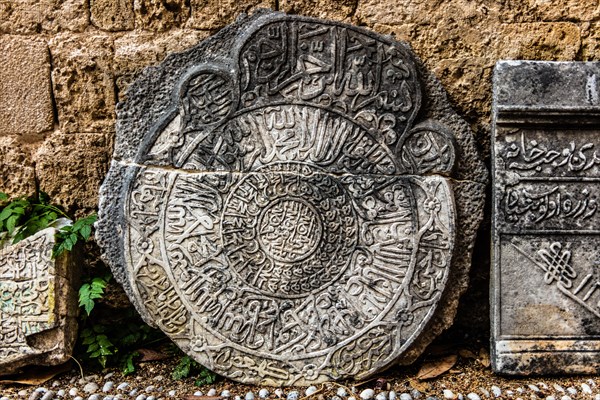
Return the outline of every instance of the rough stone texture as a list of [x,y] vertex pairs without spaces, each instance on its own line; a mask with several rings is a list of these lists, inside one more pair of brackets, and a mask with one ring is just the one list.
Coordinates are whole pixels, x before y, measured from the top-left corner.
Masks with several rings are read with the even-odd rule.
[[495,53],[504,58],[511,59],[553,59],[558,61],[563,60],[571,60],[575,58],[581,46],[580,36],[580,32],[576,24],[565,22],[556,22],[554,23],[527,23],[512,25],[503,25],[499,35],[499,40],[495,46]]
[[280,10],[288,13],[309,16],[313,17],[333,19],[346,22],[352,17],[358,5],[358,0],[280,0],[279,5]]
[[53,33],[63,31],[68,31],[81,32],[87,27],[89,20],[89,11],[87,7],[87,0],[0,0],[0,33],[23,34],[30,34],[44,32],[48,32]]
[[[313,16],[321,16],[352,23],[408,41],[428,69],[435,72],[448,92],[450,101],[471,127],[485,159],[489,161],[490,147],[491,72],[497,60],[520,56],[537,57],[552,60],[600,60],[600,18],[597,0],[568,0],[557,2],[535,0],[527,1],[450,0],[441,2],[437,0],[358,0],[355,5],[350,1],[305,1],[281,0],[268,2],[272,7]],[[119,42],[123,55],[109,73],[92,86],[113,99],[126,100],[125,89],[144,66],[155,64],[170,52],[181,50],[179,42],[192,44],[189,38],[203,38],[210,32],[194,29],[206,19],[216,29],[238,17],[237,12],[250,9],[257,4],[256,0],[242,0],[236,2],[234,15],[220,12],[217,2],[190,1],[188,8],[182,0],[179,15],[168,12],[167,3],[136,2],[136,4],[166,4],[146,9],[167,10],[150,17],[134,16],[135,30],[108,32],[110,18],[119,9],[122,0],[0,0],[0,32],[4,35],[26,35],[29,40],[70,42],[73,48],[81,48],[81,59],[59,84],[82,82],[90,77],[89,62],[83,62],[84,57],[97,58],[97,51],[85,51],[90,37],[100,35]],[[489,275],[489,258],[486,254],[489,243],[483,238],[476,247],[477,256],[471,278],[475,283],[470,290],[471,295],[457,321],[459,330],[474,335],[486,335],[489,328],[487,290]],[[54,95],[61,98],[60,110],[54,109],[54,115],[64,114],[80,128],[69,130],[63,125],[54,128],[63,132],[95,132],[95,128],[89,124],[90,115],[87,111],[78,116],[82,104],[82,95],[78,88],[71,93],[63,87],[60,93]],[[33,169],[5,163],[0,185],[7,183],[5,176],[11,176],[10,186],[1,186],[0,190],[16,194],[30,185]],[[19,140],[19,154],[34,153],[44,141],[38,137]],[[105,108],[99,100],[98,110],[106,124],[114,127],[114,114],[104,119],[110,107]],[[37,110],[23,108],[25,120]],[[91,107],[95,100],[83,101],[83,105]],[[126,14],[118,12],[115,24]],[[51,48],[51,60],[55,61],[55,49]],[[26,156],[24,165],[31,166],[31,160]],[[106,18],[98,13],[100,9],[107,11]],[[488,228],[479,237],[487,237]],[[155,46],[164,39],[165,46]],[[26,184],[21,187],[20,176]],[[108,54],[107,63],[114,57]],[[127,38],[133,38],[130,47]],[[93,89],[84,95],[94,94]],[[193,18],[198,13],[202,18]],[[69,184],[78,184],[74,179]],[[195,13],[194,8],[203,10]]]
[[479,158],[469,126],[451,108],[441,85],[414,56],[408,46],[355,27],[276,13],[263,12],[236,22],[190,50],[168,57],[161,65],[144,70],[118,108],[117,143],[109,175],[102,187],[97,238],[111,269],[145,320],[166,332],[185,351],[211,369],[230,378],[249,383],[305,385],[331,379],[365,378],[395,363],[410,364],[438,334],[452,323],[460,294],[466,289],[475,233],[482,217],[487,171]]
[[50,41],[50,45],[53,61],[52,77],[54,86],[54,93],[58,114],[60,129],[64,132],[113,132],[115,99],[112,65],[113,53],[113,42],[111,37],[106,35],[84,35],[59,35]]
[[164,31],[173,28],[181,27],[186,22],[190,12],[189,0],[134,0],[135,22],[135,27],[155,31]]
[[242,2],[234,0],[191,0],[191,17],[188,26],[198,29],[219,29],[234,21],[236,17],[242,13],[249,13],[259,8],[269,8],[274,9],[276,5],[276,0],[247,0]]
[[109,155],[112,144],[107,134],[97,133],[82,133],[68,134],[57,132],[48,138],[39,148],[33,157],[37,177],[40,185],[40,189],[49,194],[54,202],[63,206],[72,211],[95,208],[98,200],[98,189],[108,169]]
[[3,160],[0,164],[0,190],[10,196],[26,196],[35,193],[35,176],[34,167],[27,151],[23,149],[22,143],[16,137],[0,137],[0,160]]
[[45,41],[5,35],[0,37],[0,100],[0,135],[5,134],[33,135],[52,129],[54,116],[51,95],[50,62],[48,48]]
[[0,252],[0,374],[11,374],[28,365],[56,365],[66,362],[71,355],[77,336],[77,304],[74,274],[77,269],[72,253],[63,255],[57,259],[52,259],[51,254],[55,239],[55,228],[47,228],[13,246],[3,242]]
[[114,31],[119,31],[130,30],[134,28],[134,4],[133,0],[90,0],[90,16],[92,24],[103,30]]
[[583,28],[581,30],[582,45],[581,52],[581,61],[593,61],[600,58],[600,23],[589,23],[583,24]]
[[507,62],[499,62],[495,69],[493,146],[495,156],[493,198],[492,345],[493,370],[503,373],[518,374],[599,373],[600,366],[597,362],[600,351],[600,290],[598,239],[600,220],[598,201],[600,166],[599,136],[600,94],[600,66],[596,63]]
[[117,71],[116,82],[119,100],[123,102],[126,98],[126,89],[129,85],[137,73],[146,67],[157,64],[165,58],[167,54],[181,51],[194,45],[208,36],[207,32],[199,31],[188,29],[177,29],[167,33],[139,32],[129,33],[115,40],[114,44],[115,52],[113,69]]
[[519,22],[552,21],[566,20],[575,21],[588,21],[600,18],[600,2],[589,0],[567,0],[561,2],[560,7],[556,7],[556,3],[550,1],[530,0],[525,1],[515,0],[510,0],[503,3],[501,18],[503,22]]

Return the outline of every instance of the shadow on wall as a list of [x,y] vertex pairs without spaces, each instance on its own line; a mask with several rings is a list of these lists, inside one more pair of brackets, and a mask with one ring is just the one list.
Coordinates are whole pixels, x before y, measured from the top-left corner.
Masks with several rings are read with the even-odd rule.
[[[489,161],[490,143],[491,73],[496,60],[516,58],[551,60],[597,60],[600,56],[600,4],[594,0],[568,0],[560,3],[528,1],[415,1],[253,0],[208,2],[201,0],[66,0],[50,0],[41,4],[29,2],[13,2],[10,8],[0,7],[0,102],[11,106],[0,108],[0,190],[15,195],[33,194],[37,185],[70,211],[88,213],[97,207],[98,188],[107,170],[113,144],[116,103],[124,99],[127,86],[144,67],[158,63],[170,53],[186,49],[232,21],[240,13],[263,7],[357,24],[408,41],[429,69],[435,72],[448,91],[453,105],[471,124],[485,159]],[[488,310],[490,211],[488,204],[475,248],[470,288],[461,302],[453,333],[489,336]]]

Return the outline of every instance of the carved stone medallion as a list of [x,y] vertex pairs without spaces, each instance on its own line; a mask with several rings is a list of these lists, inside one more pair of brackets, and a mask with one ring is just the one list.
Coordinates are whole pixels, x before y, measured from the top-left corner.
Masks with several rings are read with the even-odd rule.
[[127,101],[118,109],[119,123],[113,164],[101,191],[101,208],[97,234],[109,264],[146,321],[162,329],[191,356],[217,373],[247,383],[302,385],[347,377],[364,378],[397,362],[410,363],[437,334],[452,322],[458,297],[465,287],[472,243],[481,215],[486,172],[476,153],[468,126],[449,108],[439,82],[424,70],[407,45],[349,25],[262,11],[235,23],[187,52],[170,56],[160,66],[146,70],[129,90]]
[[511,374],[600,373],[600,250],[598,241],[600,232],[600,101],[598,95],[600,69],[598,63],[508,61],[496,64],[494,96],[494,186],[492,304],[492,348],[493,368],[499,372]]

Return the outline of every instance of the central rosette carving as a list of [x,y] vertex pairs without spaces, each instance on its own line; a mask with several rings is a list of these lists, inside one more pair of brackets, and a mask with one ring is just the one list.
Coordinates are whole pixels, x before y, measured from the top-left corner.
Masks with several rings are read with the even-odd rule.
[[266,254],[278,262],[292,263],[306,259],[316,250],[322,236],[322,223],[314,207],[300,199],[289,198],[275,200],[266,208],[262,214],[258,228],[259,241]]
[[297,297],[310,293],[335,280],[349,263],[357,240],[357,222],[350,199],[344,188],[335,178],[308,165],[288,163],[270,165],[242,178],[228,198],[224,208],[221,226],[223,245],[225,254],[236,273],[247,283],[266,294],[277,297]]
[[[472,167],[486,180],[465,125],[449,108],[440,87],[428,73],[420,80],[418,64],[407,45],[348,25],[279,14],[262,14],[241,20],[191,51],[172,56],[161,66],[147,70],[119,112],[117,155],[103,189],[98,233],[112,267],[145,320],[158,326],[195,359],[220,374],[242,382],[267,385],[308,385],[345,378],[365,379],[398,361],[411,361],[448,322],[460,289],[446,291],[458,232],[458,273],[451,283],[463,282],[472,238],[484,185],[474,186],[465,173]],[[438,304],[451,306],[447,315],[438,314]],[[458,196],[461,208],[455,209],[454,195]],[[436,99],[423,98],[421,89]]]

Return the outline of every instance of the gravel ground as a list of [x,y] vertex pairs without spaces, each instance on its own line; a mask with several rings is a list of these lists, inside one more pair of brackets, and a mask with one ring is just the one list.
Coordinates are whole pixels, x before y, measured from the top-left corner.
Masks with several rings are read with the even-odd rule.
[[38,386],[0,385],[0,400],[15,399],[38,400],[65,399],[90,400],[133,399],[138,400],[183,399],[216,400],[220,397],[236,400],[261,400],[265,399],[304,400],[360,400],[463,399],[474,400],[491,398],[564,400],[589,399],[600,400],[600,376],[510,378],[494,375],[481,359],[464,356],[464,350],[463,355],[451,369],[442,375],[426,381],[415,379],[419,372],[419,363],[413,367],[392,369],[369,381],[331,383],[305,388],[288,388],[258,387],[238,384],[223,378],[211,385],[196,387],[192,378],[175,381],[170,378],[171,372],[177,363],[176,359],[141,364],[133,375],[123,376],[117,369],[109,369],[99,372],[85,371],[82,379],[80,369],[73,369]]

